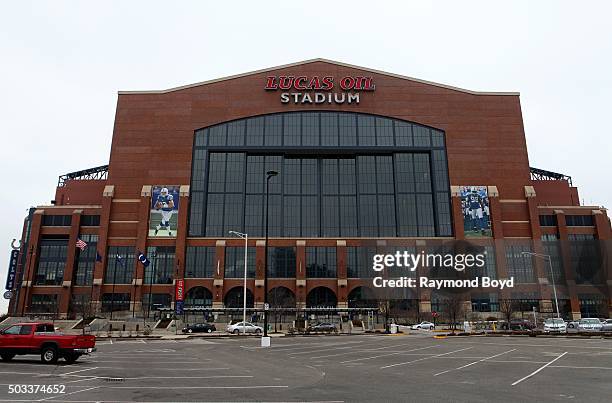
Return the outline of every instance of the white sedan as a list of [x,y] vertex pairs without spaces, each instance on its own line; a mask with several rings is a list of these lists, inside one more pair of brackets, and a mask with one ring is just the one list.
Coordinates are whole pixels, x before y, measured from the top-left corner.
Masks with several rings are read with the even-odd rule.
[[565,333],[567,332],[567,326],[564,320],[560,318],[550,318],[545,320],[544,325],[544,329],[543,329],[545,333],[550,333],[554,332]]
[[411,326],[411,329],[414,330],[433,330],[435,327],[436,326],[432,323],[427,321],[423,321],[423,322]]
[[234,334],[251,333],[260,334],[263,332],[263,328],[259,326],[254,325],[248,322],[239,322],[232,325],[227,325],[227,332]]

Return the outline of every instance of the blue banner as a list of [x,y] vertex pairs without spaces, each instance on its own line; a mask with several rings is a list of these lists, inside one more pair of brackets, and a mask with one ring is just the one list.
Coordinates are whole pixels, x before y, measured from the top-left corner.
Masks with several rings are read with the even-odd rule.
[[17,265],[19,257],[19,250],[14,250],[11,251],[9,266],[7,279],[5,287],[6,290],[10,290],[14,289],[15,285]]
[[184,306],[184,301],[176,301],[176,307],[175,311],[177,315],[183,314]]

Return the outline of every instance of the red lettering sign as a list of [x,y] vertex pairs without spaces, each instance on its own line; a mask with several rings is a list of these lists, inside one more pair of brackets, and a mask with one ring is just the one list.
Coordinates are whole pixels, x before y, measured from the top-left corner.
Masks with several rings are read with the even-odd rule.
[[178,301],[183,301],[184,299],[184,279],[178,279],[176,282],[176,289],[175,300]]
[[[334,87],[334,77],[330,76],[311,76],[283,76],[270,76],[266,77],[265,90],[295,90],[299,91],[312,90],[332,91]],[[339,81],[339,87],[344,91],[374,91],[375,87],[372,77],[356,76],[344,76]]]

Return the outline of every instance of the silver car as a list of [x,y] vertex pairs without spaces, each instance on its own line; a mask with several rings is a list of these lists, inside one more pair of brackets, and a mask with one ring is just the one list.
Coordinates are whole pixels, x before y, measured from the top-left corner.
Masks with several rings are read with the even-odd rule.
[[251,333],[260,334],[263,332],[263,328],[259,326],[254,325],[248,322],[239,322],[232,325],[227,325],[227,332],[232,334]]
[[581,331],[599,331],[602,329],[602,325],[601,321],[597,318],[584,318],[579,321],[578,326],[578,330]]
[[612,331],[612,319],[606,319],[606,320],[602,322],[602,331]]

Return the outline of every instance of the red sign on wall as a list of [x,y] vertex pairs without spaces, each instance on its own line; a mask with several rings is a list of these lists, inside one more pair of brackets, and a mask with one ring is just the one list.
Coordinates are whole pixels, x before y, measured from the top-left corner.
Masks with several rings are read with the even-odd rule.
[[178,279],[176,282],[176,289],[175,300],[178,301],[183,301],[184,299],[184,279]]
[[[362,76],[345,76],[336,81],[333,76],[283,76],[270,76],[266,77],[264,89],[267,91],[274,91],[279,90],[283,91],[280,96],[281,103],[287,104],[292,102],[296,104],[341,104],[345,103],[352,104],[359,104],[360,100],[360,91],[375,91],[375,85],[372,77]],[[341,90],[335,92],[336,89]]]

